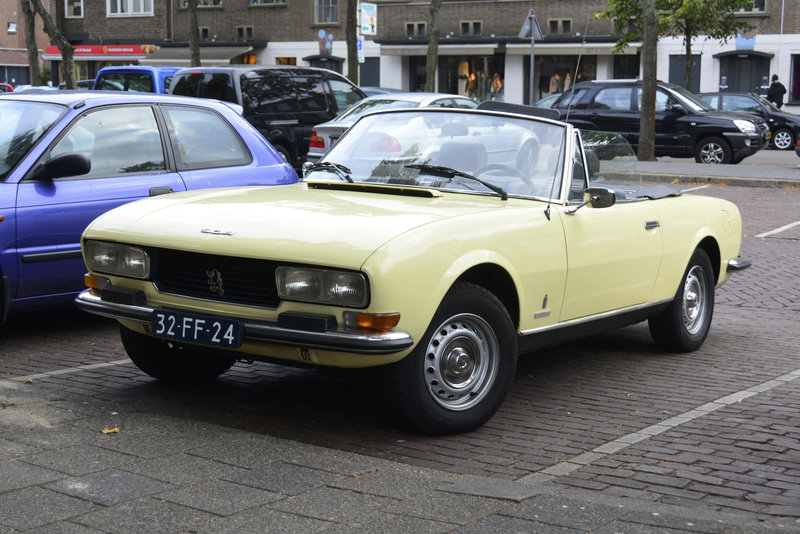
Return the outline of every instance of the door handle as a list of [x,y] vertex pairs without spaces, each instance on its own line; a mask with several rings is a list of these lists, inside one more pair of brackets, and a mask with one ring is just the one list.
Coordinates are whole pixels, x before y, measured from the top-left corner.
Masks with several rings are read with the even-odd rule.
[[162,186],[160,187],[154,187],[150,188],[149,192],[149,196],[156,196],[165,194],[172,193],[173,191],[172,187],[168,186]]
[[660,226],[660,222],[656,220],[657,221],[646,221],[645,224],[645,230],[649,230],[659,228]]

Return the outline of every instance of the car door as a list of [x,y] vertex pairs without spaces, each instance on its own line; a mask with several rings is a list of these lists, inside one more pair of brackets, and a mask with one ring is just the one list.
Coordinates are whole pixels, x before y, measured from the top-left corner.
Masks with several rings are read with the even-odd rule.
[[621,135],[633,145],[638,145],[639,129],[639,114],[632,102],[633,87],[629,86],[608,86],[598,90],[588,110],[588,119],[595,125],[597,130],[615,133]]
[[[626,143],[598,141],[585,155],[581,149],[580,138],[576,133],[573,152],[572,181],[568,191],[568,204],[559,208],[564,229],[568,261],[567,279],[560,321],[567,321],[631,307],[649,302],[661,262],[662,240],[657,210],[653,201],[641,200],[641,177],[636,178],[635,157]],[[617,203],[606,208],[597,208],[587,205],[570,214],[584,200],[581,192],[587,184],[587,168],[592,175],[590,185],[608,188],[617,192]],[[626,164],[621,148],[630,151]],[[585,132],[588,138],[593,132]]]
[[[691,132],[691,125],[692,119],[687,117],[686,111],[675,107],[681,104],[678,100],[663,89],[659,88],[656,93],[655,110],[655,154],[674,154],[681,152],[691,154],[693,148]],[[642,88],[637,87],[637,109],[641,110],[641,100]]]
[[80,237],[87,225],[99,215],[121,204],[146,197],[185,189],[184,183],[168,160],[157,118],[150,105],[119,105],[90,110],[74,121],[42,158],[47,159],[65,153],[77,152],[89,156],[92,168],[88,174],[51,179],[23,179],[17,187],[17,249],[19,270],[17,299],[74,292],[84,288],[82,274],[86,271],[80,253]]

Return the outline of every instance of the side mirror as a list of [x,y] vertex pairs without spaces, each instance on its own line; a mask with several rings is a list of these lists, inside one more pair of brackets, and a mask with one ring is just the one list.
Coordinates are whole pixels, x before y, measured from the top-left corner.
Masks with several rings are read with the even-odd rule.
[[680,114],[685,114],[686,112],[685,108],[680,104],[673,104],[668,108],[670,112]]
[[590,187],[584,192],[589,198],[592,208],[607,208],[613,206],[616,202],[616,195],[614,191],[606,188],[596,187]]
[[91,161],[86,155],[77,153],[64,153],[38,164],[29,175],[29,179],[34,180],[50,180],[67,176],[74,176],[86,174],[91,171]]

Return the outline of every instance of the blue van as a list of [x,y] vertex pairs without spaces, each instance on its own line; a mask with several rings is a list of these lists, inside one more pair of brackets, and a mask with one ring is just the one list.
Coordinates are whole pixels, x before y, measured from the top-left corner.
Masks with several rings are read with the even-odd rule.
[[128,65],[124,66],[110,66],[102,68],[97,74],[93,90],[109,90],[158,93],[164,94],[168,93],[174,73],[178,71],[178,67],[143,66],[139,65]]

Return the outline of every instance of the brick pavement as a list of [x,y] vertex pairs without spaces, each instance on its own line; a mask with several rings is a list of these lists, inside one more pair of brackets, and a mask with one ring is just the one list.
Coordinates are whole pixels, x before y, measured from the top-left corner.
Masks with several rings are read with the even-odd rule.
[[[792,221],[793,212],[779,206],[799,206],[800,190],[779,191],[782,201],[775,204],[769,190],[714,186],[697,192],[730,198],[746,207],[744,254],[757,262],[718,292],[718,306],[710,336],[701,351],[686,355],[662,354],[654,348],[644,325],[637,325],[522,358],[512,392],[499,414],[480,430],[466,435],[437,438],[414,435],[392,425],[370,373],[295,369],[264,364],[238,365],[211,386],[167,386],[153,381],[127,363],[86,368],[76,373],[35,376],[28,387],[40,396],[57,399],[30,405],[25,419],[14,423],[31,430],[25,441],[0,439],[0,458],[13,458],[14,472],[39,473],[48,457],[32,458],[38,446],[33,435],[47,423],[59,430],[85,402],[87,411],[97,417],[72,424],[96,434],[103,424],[116,424],[107,407],[125,416],[119,448],[93,442],[91,461],[116,465],[116,453],[152,460],[143,444],[137,450],[123,436],[136,436],[143,419],[169,422],[176,427],[223,428],[259,438],[286,438],[295,443],[360,454],[372,461],[393,461],[413,468],[509,484],[731,393],[744,390],[798,368],[800,344],[795,335],[799,312],[796,277],[800,269],[800,249],[787,235],[758,238],[752,236]],[[546,487],[579,489],[611,499],[622,495],[705,513],[714,510],[798,517],[798,381],[725,407],[557,477]],[[2,332],[0,377],[20,377],[66,368],[125,360],[112,322],[72,313],[49,313],[14,319]],[[501,530],[524,518],[501,514],[488,523]],[[166,441],[170,453],[185,454],[183,436]],[[139,476],[155,472],[120,464],[117,470]],[[4,422],[11,412],[4,406],[0,413]],[[43,447],[64,463],[68,458]],[[187,466],[198,462],[182,456]]]

